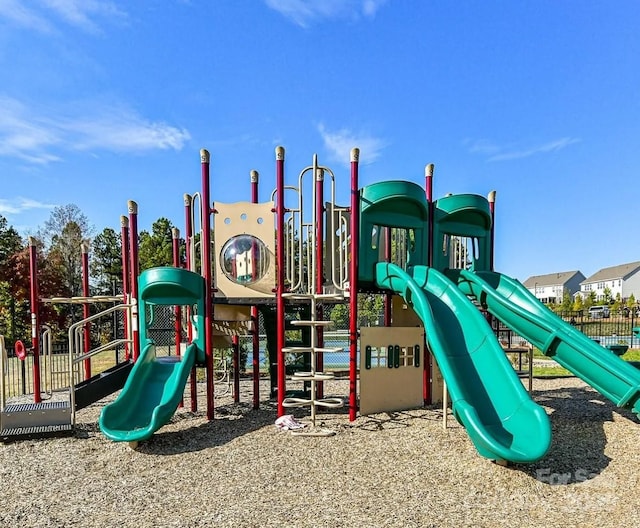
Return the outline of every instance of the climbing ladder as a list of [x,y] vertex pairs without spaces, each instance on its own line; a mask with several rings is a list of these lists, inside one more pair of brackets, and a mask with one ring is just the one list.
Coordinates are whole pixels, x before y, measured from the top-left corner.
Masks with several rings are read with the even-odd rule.
[[[306,383],[310,388],[308,395],[284,397],[282,404],[284,408],[309,407],[311,426],[293,430],[292,434],[302,436],[332,436],[334,431],[317,426],[317,412],[319,408],[338,408],[344,405],[343,398],[322,396],[323,382],[334,379],[334,373],[320,370],[318,359],[326,354],[342,352],[342,347],[325,347],[322,342],[322,330],[333,323],[323,320],[322,303],[344,301],[344,290],[346,275],[343,270],[347,261],[347,244],[341,242],[343,238],[346,242],[347,232],[338,228],[338,243],[334,237],[328,240],[326,259],[318,251],[324,244],[322,237],[322,223],[325,216],[329,219],[327,225],[339,225],[341,211],[335,205],[335,176],[329,168],[318,165],[317,155],[314,155],[312,165],[302,170],[298,178],[298,208],[287,209],[288,217],[285,222],[285,279],[290,291],[281,293],[283,300],[292,303],[301,303],[309,306],[309,319],[291,321],[292,326],[310,329],[310,343],[300,346],[285,346],[281,351],[280,359],[286,354],[303,354],[309,356],[310,370],[294,372],[290,379]],[[313,175],[311,222],[304,222],[303,177],[309,173]],[[331,191],[331,201],[324,205],[323,199],[324,174],[330,175]],[[337,263],[325,269],[322,260]],[[326,282],[323,275],[327,276]]]

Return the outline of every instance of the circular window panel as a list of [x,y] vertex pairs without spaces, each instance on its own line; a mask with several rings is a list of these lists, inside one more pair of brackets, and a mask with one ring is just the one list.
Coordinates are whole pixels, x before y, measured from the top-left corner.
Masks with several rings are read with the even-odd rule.
[[266,274],[269,263],[269,256],[268,251],[264,243],[258,238],[251,235],[239,235],[229,239],[222,248],[220,255],[221,268],[226,277],[233,282],[244,285],[248,285],[254,283],[262,278]]

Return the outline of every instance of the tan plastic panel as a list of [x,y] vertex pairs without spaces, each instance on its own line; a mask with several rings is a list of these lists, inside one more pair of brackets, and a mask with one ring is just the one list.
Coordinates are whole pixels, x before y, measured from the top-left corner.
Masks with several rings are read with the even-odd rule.
[[435,359],[432,355],[431,357],[431,400],[432,404],[442,403],[443,399],[443,389],[444,383],[442,375]]
[[[215,268],[214,284],[217,291],[213,293],[215,297],[236,298],[257,298],[274,297],[274,292],[276,275],[275,270],[275,221],[273,212],[274,202],[267,202],[256,204],[249,202],[224,203],[216,202],[215,206],[216,212],[214,226],[215,248],[213,258],[215,262]],[[221,252],[227,241],[231,238],[243,234],[254,236],[262,241],[267,251],[268,259],[267,269],[262,277],[252,284],[247,285],[239,284],[229,279],[224,273],[221,266],[222,261]]]
[[404,327],[413,326],[423,326],[422,320],[410,306],[406,304],[401,296],[395,295],[392,298],[392,326]]
[[[366,327],[361,329],[360,370],[360,413],[364,415],[376,413],[397,411],[421,407],[423,403],[423,383],[424,329],[420,327]],[[385,348],[390,345],[408,347],[420,346],[420,366],[401,366],[397,368],[390,368],[383,366],[366,369],[366,347]]]

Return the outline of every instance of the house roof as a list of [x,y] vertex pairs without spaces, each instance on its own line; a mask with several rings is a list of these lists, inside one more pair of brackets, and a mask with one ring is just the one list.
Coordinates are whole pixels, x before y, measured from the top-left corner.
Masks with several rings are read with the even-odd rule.
[[613,279],[626,279],[633,274],[640,270],[640,261],[630,263],[601,269],[580,283],[584,284]]
[[537,285],[541,287],[555,285],[564,285],[577,275],[584,280],[584,275],[579,271],[575,270],[573,271],[559,272],[543,275],[531,276],[524,282],[524,286],[528,288],[533,288]]

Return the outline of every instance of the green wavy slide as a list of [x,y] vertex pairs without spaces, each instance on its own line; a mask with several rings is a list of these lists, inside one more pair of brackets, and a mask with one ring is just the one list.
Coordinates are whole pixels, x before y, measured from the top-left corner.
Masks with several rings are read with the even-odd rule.
[[554,360],[591,386],[618,406],[631,409],[635,414],[640,414],[640,371],[591,339],[549,310],[530,292],[519,282],[504,275],[493,272],[474,272],[463,270],[450,270],[446,273],[457,283],[462,292],[473,297],[493,315],[514,331],[529,341],[546,355]]
[[135,364],[119,397],[112,403],[104,407],[100,415],[99,426],[105,436],[114,441],[138,442],[149,439],[156,431],[170,420],[182,399],[185,385],[195,361],[197,352],[196,343],[190,344],[181,357],[156,357],[155,344],[148,343]]
[[423,321],[429,347],[439,366],[449,391],[454,415],[464,427],[480,455],[492,460],[525,463],[536,461],[546,454],[551,442],[551,431],[549,419],[543,408],[532,401],[508,360],[486,320],[471,302],[446,276],[434,269],[416,265],[411,275],[392,263],[376,263],[376,286],[391,290],[402,296]]

